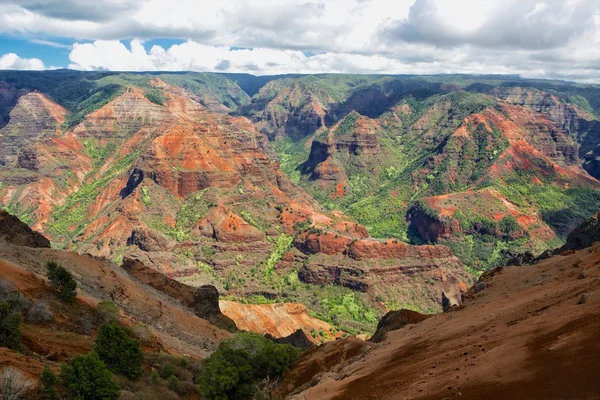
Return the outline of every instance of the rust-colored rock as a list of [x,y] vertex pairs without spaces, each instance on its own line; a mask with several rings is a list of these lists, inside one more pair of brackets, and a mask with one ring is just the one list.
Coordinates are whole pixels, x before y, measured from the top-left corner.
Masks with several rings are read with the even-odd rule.
[[220,206],[212,209],[206,217],[199,221],[196,227],[197,231],[202,235],[214,238],[221,242],[257,242],[265,240],[265,233],[261,231],[249,223],[239,216],[230,211],[226,207]]

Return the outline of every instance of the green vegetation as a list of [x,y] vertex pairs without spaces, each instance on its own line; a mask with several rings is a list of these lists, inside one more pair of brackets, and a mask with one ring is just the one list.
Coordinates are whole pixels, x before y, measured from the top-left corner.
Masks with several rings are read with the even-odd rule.
[[118,398],[120,393],[119,386],[112,379],[111,373],[96,352],[92,351],[86,355],[77,355],[61,366],[61,370],[60,379],[62,387],[66,390],[69,399],[78,400],[113,400]]
[[20,327],[22,321],[22,317],[20,313],[14,309],[14,305],[4,301],[0,303],[0,347],[7,347],[14,350],[19,350],[21,338]]
[[142,201],[145,206],[148,207],[152,204],[151,200],[148,187],[144,186],[141,190],[142,190]]
[[342,326],[345,320],[350,319],[368,324],[376,324],[378,320],[377,316],[373,309],[369,309],[364,306],[360,300],[358,300],[355,294],[348,294],[334,298],[322,300],[322,305],[327,311],[327,316],[335,325],[340,326],[342,330],[346,330]]
[[264,379],[275,379],[282,375],[292,363],[296,361],[299,354],[298,350],[291,346],[277,344],[255,333],[245,332],[235,334],[233,338],[223,341],[217,350],[205,361],[204,370],[198,380],[200,391],[207,400],[239,399],[237,400],[252,399]]
[[124,328],[114,321],[108,321],[101,326],[94,344],[94,350],[109,369],[115,373],[122,375],[130,379],[134,379],[140,376],[142,372],[141,368],[142,356],[140,346],[138,341],[130,338]]
[[70,272],[66,270],[63,266],[53,261],[49,261],[46,266],[47,268],[47,276],[50,281],[51,287],[54,293],[62,300],[66,302],[73,302],[76,297],[76,293],[77,283]]
[[52,233],[58,237],[69,239],[74,237],[81,233],[85,227],[87,216],[88,218],[88,207],[97,196],[100,190],[104,188],[110,181],[130,168],[136,158],[140,155],[142,150],[140,149],[126,155],[120,159],[105,172],[102,177],[96,177],[93,171],[84,181],[86,182],[80,189],[69,196],[61,207],[58,207],[52,214],[53,220],[49,223],[49,228]]
[[157,89],[147,89],[145,92],[145,97],[153,103],[163,106],[166,101],[166,99],[161,91]]
[[269,280],[274,276],[275,272],[275,266],[281,259],[286,252],[291,248],[294,238],[295,237],[285,234],[281,234],[273,243],[274,247],[271,253],[267,259],[265,264],[264,273],[265,278]]
[[54,400],[58,398],[58,395],[55,387],[57,382],[57,377],[47,365],[45,365],[42,371],[39,379],[42,393],[45,400]]
[[118,318],[120,310],[118,306],[113,302],[109,300],[103,300],[97,304],[95,311],[99,317],[103,321],[116,321]]

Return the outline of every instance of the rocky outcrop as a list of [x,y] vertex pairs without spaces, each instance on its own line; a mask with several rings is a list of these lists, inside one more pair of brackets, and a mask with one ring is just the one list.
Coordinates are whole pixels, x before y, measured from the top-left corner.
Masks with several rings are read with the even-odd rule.
[[388,312],[379,322],[376,330],[372,337],[368,340],[374,343],[379,343],[385,340],[388,332],[400,329],[407,325],[419,323],[431,317],[432,315],[421,314],[415,311],[404,309]]
[[308,350],[314,347],[315,345],[309,338],[302,329],[298,329],[293,333],[288,336],[280,338],[276,338],[268,333],[264,337],[278,344],[286,344],[291,345],[297,348],[302,351]]
[[595,242],[600,241],[600,213],[597,213],[591,217],[581,225],[573,230],[567,237],[566,242],[557,252],[559,254],[565,251],[572,250],[580,250],[592,246]]
[[430,259],[443,258],[452,258],[453,255],[448,247],[437,245],[432,245],[418,246],[410,245],[395,239],[382,240],[372,239],[357,239],[349,236],[345,236],[338,233],[326,231],[321,231],[313,232],[309,230],[304,232],[297,236],[294,242],[295,247],[307,254],[345,255],[354,260],[387,259],[422,258]]
[[17,217],[13,216],[2,210],[0,210],[0,239],[17,246],[21,246],[37,248],[50,248],[51,246],[49,240],[41,234],[32,230],[29,226],[22,222]]
[[191,287],[176,281],[168,277],[164,274],[150,268],[138,261],[130,258],[125,258],[121,267],[129,274],[141,282],[154,288],[180,301],[186,306],[190,308],[198,316],[209,321],[214,325],[229,332],[234,332],[237,330],[236,325],[233,320],[222,314],[219,305],[219,294],[217,290],[214,286],[207,285],[197,288]]
[[439,300],[443,291],[456,303],[460,302],[461,293],[466,290],[470,280],[459,260],[454,256],[448,247],[439,245],[414,246],[395,240],[356,239],[331,232],[316,232],[306,231],[296,237],[294,244],[297,249],[310,256],[303,264],[299,272],[299,277],[302,282],[318,285],[337,285],[368,293],[374,298],[379,295],[385,296],[388,289],[405,285],[420,286],[419,282],[436,281],[435,286],[429,296],[420,300],[423,308],[431,307],[441,309]]
[[141,250],[147,252],[171,250],[175,245],[175,241],[151,229],[137,228],[132,231],[131,235],[127,241],[127,246],[136,246]]
[[244,242],[248,243],[264,241],[266,236],[264,232],[258,229],[246,221],[223,206],[219,206],[212,209],[209,214],[197,223],[195,230],[201,235],[214,238],[221,242]]

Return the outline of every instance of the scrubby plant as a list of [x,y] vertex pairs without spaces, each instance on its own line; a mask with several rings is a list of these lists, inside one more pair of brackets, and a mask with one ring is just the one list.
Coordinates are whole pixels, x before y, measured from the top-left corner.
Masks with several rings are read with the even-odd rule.
[[149,346],[154,342],[154,338],[150,329],[144,324],[140,323],[136,323],[130,330],[133,337],[138,340],[141,344]]
[[0,399],[5,400],[17,400],[24,399],[27,392],[34,386],[34,382],[26,378],[21,371],[13,367],[4,368],[0,373]]
[[162,365],[159,374],[161,378],[165,379],[169,377],[174,375],[175,371],[174,366],[170,363],[166,362],[166,363]]
[[119,307],[113,302],[109,300],[105,300],[98,303],[95,309],[96,313],[102,321],[117,321],[119,314]]
[[54,261],[49,261],[47,264],[47,276],[50,281],[53,292],[62,300],[68,302],[75,301],[77,284],[71,273],[68,271],[61,265]]
[[176,376],[172,375],[167,379],[167,385],[168,389],[173,391],[177,393],[180,391],[180,382],[178,378]]
[[238,333],[231,339],[223,341],[220,345],[218,350],[211,355],[205,362],[204,370],[198,380],[200,391],[203,396],[208,399],[250,399],[254,396],[263,380],[269,378],[275,378],[281,376],[298,357],[299,353],[297,349],[289,345],[276,344],[258,334],[247,332]]
[[52,400],[57,399],[57,392],[55,387],[57,382],[57,378],[53,371],[46,365],[45,365],[41,373],[39,381],[40,381],[41,390],[43,394],[44,399],[48,400]]
[[53,321],[53,314],[48,304],[44,301],[40,301],[33,304],[29,309],[25,318],[30,322],[37,324],[47,324]]
[[124,328],[114,321],[108,321],[101,326],[94,344],[94,350],[110,370],[131,379],[135,379],[141,375],[141,371],[142,355],[139,343],[138,341],[129,337]]
[[95,351],[93,351],[85,355],[77,355],[66,363],[61,365],[60,381],[62,386],[66,391],[70,399],[83,400],[113,400],[118,398],[120,393],[119,386],[113,381],[111,373]]
[[15,350],[19,348],[21,339],[20,326],[22,321],[22,317],[20,313],[15,311],[12,305],[6,302],[0,302],[0,347],[7,347]]

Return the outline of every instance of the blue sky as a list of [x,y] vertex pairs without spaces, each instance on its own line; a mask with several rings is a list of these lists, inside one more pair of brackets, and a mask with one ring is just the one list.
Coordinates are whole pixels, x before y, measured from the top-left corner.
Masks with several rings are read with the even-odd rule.
[[32,69],[69,68],[83,70],[182,70],[236,72],[263,74],[334,72],[344,73],[389,73],[408,74],[453,73],[515,74],[536,78],[553,78],[600,83],[600,3],[596,0],[306,0],[223,0],[216,2],[199,2],[194,0],[48,0],[0,0],[0,69]]

